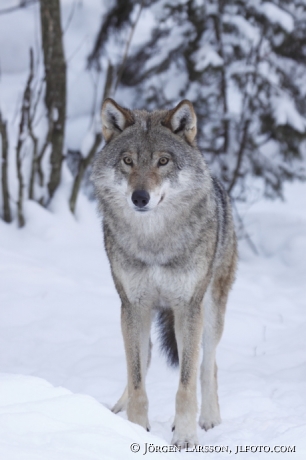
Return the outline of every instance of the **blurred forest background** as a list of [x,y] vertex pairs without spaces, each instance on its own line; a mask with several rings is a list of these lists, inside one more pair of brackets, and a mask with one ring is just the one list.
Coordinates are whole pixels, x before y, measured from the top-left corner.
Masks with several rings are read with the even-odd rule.
[[6,222],[17,221],[20,227],[25,225],[24,200],[33,200],[48,208],[55,194],[65,190],[70,209],[74,214],[80,190],[93,200],[94,194],[89,178],[93,158],[103,145],[100,122],[101,104],[106,97],[113,97],[122,105],[132,108],[170,108],[185,98],[191,100],[198,116],[198,143],[212,172],[221,180],[233,200],[247,200],[254,197],[281,198],[285,181],[305,180],[306,137],[306,0],[226,0],[1,0],[0,11],[0,143],[1,165],[0,217]]

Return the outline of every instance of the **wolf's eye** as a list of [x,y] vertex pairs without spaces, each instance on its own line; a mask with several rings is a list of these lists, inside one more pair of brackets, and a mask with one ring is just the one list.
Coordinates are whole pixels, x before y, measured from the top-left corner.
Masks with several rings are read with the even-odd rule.
[[131,158],[129,157],[124,157],[123,160],[126,165],[131,166],[133,165],[133,162]]
[[165,157],[161,157],[159,160],[158,165],[162,166],[166,165],[169,161],[169,159]]

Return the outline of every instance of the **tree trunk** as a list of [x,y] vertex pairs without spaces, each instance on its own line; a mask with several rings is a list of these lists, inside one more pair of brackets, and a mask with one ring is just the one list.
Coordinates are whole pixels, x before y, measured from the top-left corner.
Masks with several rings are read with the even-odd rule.
[[10,223],[11,221],[11,216],[9,198],[8,180],[7,175],[7,171],[8,149],[8,140],[6,123],[3,119],[0,111],[0,130],[2,149],[2,176],[1,180],[2,184],[3,206],[3,218],[5,222]]
[[60,0],[40,0],[41,31],[45,71],[46,89],[45,102],[48,114],[48,119],[50,132],[51,154],[50,160],[51,166],[51,170],[48,188],[50,199],[61,181],[61,169],[63,158],[63,150],[65,129],[66,113],[66,66],[62,38],[60,4]]

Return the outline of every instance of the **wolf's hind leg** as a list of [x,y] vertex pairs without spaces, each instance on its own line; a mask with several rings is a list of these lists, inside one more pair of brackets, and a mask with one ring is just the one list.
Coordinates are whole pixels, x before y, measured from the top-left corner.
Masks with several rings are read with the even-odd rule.
[[199,421],[199,425],[206,431],[221,423],[220,412],[218,398],[217,370],[216,359],[216,348],[220,340],[223,331],[224,321],[225,307],[227,296],[219,296],[213,281],[206,293],[204,301],[204,317],[203,340],[203,357],[200,374],[202,399],[201,410]]
[[[116,414],[122,411],[127,410],[128,396],[128,386],[126,386],[122,395],[112,409],[112,412]],[[148,354],[147,367],[146,371],[148,370],[150,363],[151,359],[151,355],[152,345],[151,339],[149,339],[149,350]]]

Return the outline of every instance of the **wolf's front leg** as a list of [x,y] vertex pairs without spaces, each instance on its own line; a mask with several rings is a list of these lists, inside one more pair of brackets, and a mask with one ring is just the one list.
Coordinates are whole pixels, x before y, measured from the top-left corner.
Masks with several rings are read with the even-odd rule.
[[203,311],[202,306],[189,305],[175,310],[175,333],[178,347],[180,368],[180,380],[176,398],[176,411],[174,423],[174,432],[172,442],[173,444],[184,447],[194,445],[198,443],[196,418],[197,412],[197,398],[196,393],[198,364],[199,352],[202,334],[203,324]]
[[121,323],[126,355],[128,378],[127,391],[128,395],[127,408],[127,415],[129,420],[142,426],[149,431],[148,412],[148,400],[145,388],[145,379],[150,343],[150,337],[151,315],[150,310],[142,305],[135,306],[130,304],[123,304],[121,312]]
[[[112,409],[112,412],[116,414],[122,411],[127,410],[128,396],[128,386],[126,386],[122,395]],[[150,338],[149,341],[149,346],[147,364],[146,369],[146,373],[148,369],[150,364],[151,359],[152,343]]]

